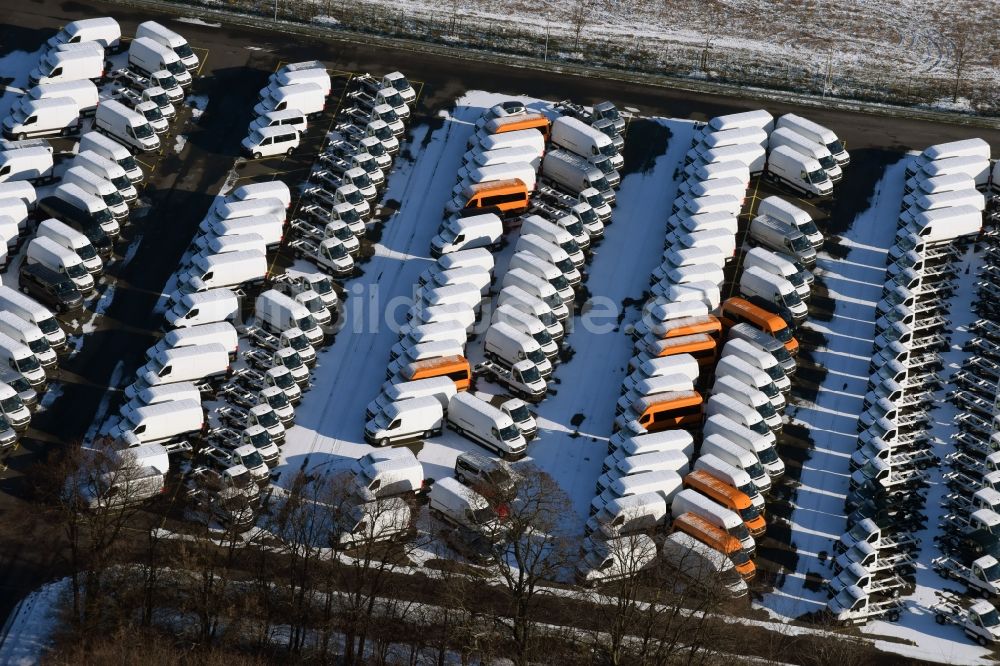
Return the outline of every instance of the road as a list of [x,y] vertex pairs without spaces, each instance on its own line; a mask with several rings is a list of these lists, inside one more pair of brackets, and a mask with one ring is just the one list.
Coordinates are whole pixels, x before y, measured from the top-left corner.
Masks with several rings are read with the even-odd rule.
[[[0,32],[0,51],[34,50],[63,24],[75,19],[111,14],[120,21],[125,35],[132,35],[138,22],[154,18],[182,33],[205,57],[205,65],[195,91],[209,98],[208,108],[198,121],[177,130],[190,138],[179,155],[174,149],[174,140],[169,138],[143,195],[149,199],[152,211],[129,233],[143,236],[131,261],[116,272],[117,290],[105,317],[86,340],[80,353],[64,364],[64,392],[37,419],[31,434],[0,481],[0,516],[9,523],[29,524],[38,513],[30,501],[30,470],[53,448],[79,442],[105,398],[131,378],[159,323],[153,309],[162,288],[231,167],[259,87],[279,62],[320,59],[344,73],[404,71],[411,80],[423,84],[418,115],[431,118],[469,88],[555,99],[571,98],[584,104],[611,98],[621,107],[633,107],[643,114],[699,119],[759,106],[745,100],[576,76],[561,75],[383,47],[372,40],[365,45],[284,35],[273,30],[177,22],[171,17],[100,2],[83,3],[35,0],[7,8]],[[969,136],[973,130],[959,126],[812,109],[800,112],[837,130],[857,160],[887,154]],[[22,595],[56,573],[51,553],[42,547],[45,526],[13,532],[0,549],[0,616],[6,613]],[[1000,147],[1000,131],[975,130],[976,134]],[[774,114],[798,110],[790,105],[768,105]],[[289,163],[288,167],[299,170],[308,168],[308,157]],[[862,198],[869,189],[860,186],[849,191]],[[865,205],[861,199],[847,204],[852,208]]]

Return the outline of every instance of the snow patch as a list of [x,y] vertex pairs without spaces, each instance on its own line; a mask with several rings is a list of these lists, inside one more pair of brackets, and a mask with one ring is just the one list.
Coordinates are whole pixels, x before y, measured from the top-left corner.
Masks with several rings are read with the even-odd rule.
[[216,28],[222,27],[222,23],[211,22],[195,17],[181,17],[173,19],[179,22],[207,27]]
[[188,135],[181,134],[176,136],[174,147],[175,152],[180,153],[182,152],[188,140]]

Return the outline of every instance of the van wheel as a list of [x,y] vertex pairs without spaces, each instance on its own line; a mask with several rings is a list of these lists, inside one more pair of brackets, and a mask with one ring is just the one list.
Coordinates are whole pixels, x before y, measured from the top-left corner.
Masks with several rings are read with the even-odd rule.
[[385,447],[389,445],[389,439],[387,438],[382,438],[378,443],[380,447]]
[[294,148],[290,148],[286,151],[286,155],[289,156],[290,156],[293,154],[294,150]]
[[22,141],[26,139],[26,135],[25,133],[21,133],[16,136],[17,140]]
[[424,439],[428,439],[434,436],[435,434],[433,430],[429,430],[424,432],[423,437]]
[[456,474],[456,480],[460,483],[464,485],[468,485],[467,482],[465,475],[460,472],[459,472],[457,473]]
[[61,136],[66,137],[70,135],[73,131],[73,129],[69,127],[65,127],[61,130],[60,134]]
[[259,152],[254,152],[252,155],[254,159],[260,159],[262,158],[262,154]]

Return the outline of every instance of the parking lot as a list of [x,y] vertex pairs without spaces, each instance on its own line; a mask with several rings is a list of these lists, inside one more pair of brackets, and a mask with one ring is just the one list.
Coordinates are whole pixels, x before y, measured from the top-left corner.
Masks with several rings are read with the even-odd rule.
[[[397,332],[383,320],[387,305],[410,299],[419,274],[433,262],[427,253],[477,118],[493,104],[515,97],[542,111],[566,96],[583,103],[606,97],[635,111],[626,136],[625,168],[611,227],[588,265],[586,289],[590,304],[575,319],[546,400],[537,407],[540,434],[528,450],[532,461],[556,480],[575,510],[564,518],[578,530],[586,519],[633,343],[622,326],[637,317],[651,272],[661,260],[663,226],[680,181],[677,174],[694,130],[693,122],[753,104],[596,81],[510,71],[477,62],[460,71],[426,57],[304,41],[288,46],[275,35],[176,22],[203,59],[193,90],[158,152],[141,158],[147,177],[133,221],[116,246],[117,260],[80,316],[66,322],[74,351],[63,360],[40,410],[0,479],[5,515],[29,514],[32,469],[54,448],[89,440],[116,409],[146,350],[160,335],[165,288],[215,196],[240,185],[278,179],[288,184],[294,194],[289,219],[297,216],[301,190],[358,74],[404,70],[417,92],[412,120],[359,257],[357,275],[341,284],[346,326],[320,354],[276,472],[278,485],[287,485],[298,470],[322,471],[342,466],[371,450],[363,441],[364,407],[378,392]],[[768,536],[760,544],[755,598],[766,608],[792,619],[823,607],[827,599],[817,580],[830,576],[828,558],[846,526],[843,505],[874,335],[874,307],[884,283],[884,255],[892,239],[902,193],[904,150],[975,135],[1000,146],[1000,134],[947,126],[807,110],[806,115],[835,128],[851,149],[852,163],[832,199],[816,204],[754,180],[741,220],[749,221],[760,199],[778,192],[810,212],[827,238],[815,271],[817,278],[807,322],[798,330],[802,349],[779,451],[789,470],[768,504]],[[322,116],[311,123],[294,155],[253,160],[236,155],[260,88],[282,64],[316,57],[327,62],[333,86]],[[70,11],[43,3],[14,14],[4,36],[13,49],[33,51]],[[479,449],[467,439],[449,431],[412,447],[430,479],[450,476],[458,453]],[[2,579],[5,607],[48,574],[47,556],[11,548]],[[269,277],[305,263],[295,257],[287,238],[269,259]],[[940,495],[931,491],[921,561],[932,557]],[[917,577],[913,603],[928,604],[941,580],[924,569]],[[937,438],[946,442],[953,410],[944,404],[934,415]],[[954,335],[944,385],[965,357],[957,351],[969,336]],[[147,17],[108,7],[126,30]],[[972,297],[956,295],[954,328],[968,325],[961,305]],[[736,294],[739,259],[727,269],[727,296]],[[496,256],[496,275],[503,275],[513,250],[510,244]],[[503,390],[480,377],[474,389],[489,396]],[[482,359],[481,336],[468,344],[473,363]],[[73,140],[53,140],[56,152],[71,152]],[[903,625],[916,633],[928,631],[923,618]],[[599,305],[614,313],[595,325]],[[255,292],[250,290],[243,309],[248,313]],[[767,105],[775,116],[789,109]],[[971,254],[962,268],[979,261]],[[940,471],[931,484],[941,488]]]

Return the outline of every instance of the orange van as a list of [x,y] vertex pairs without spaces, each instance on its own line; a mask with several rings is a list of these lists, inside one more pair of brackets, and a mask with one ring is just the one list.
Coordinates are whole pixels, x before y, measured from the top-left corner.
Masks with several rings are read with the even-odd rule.
[[460,391],[469,390],[472,374],[470,363],[464,356],[457,355],[426,359],[412,362],[404,366],[400,372],[404,381],[412,381],[434,377],[447,376],[455,382],[456,389]]
[[699,316],[683,317],[663,322],[664,334],[660,336],[664,339],[703,333],[709,335],[718,342],[721,338],[722,325],[718,318],[712,315],[703,315]]
[[509,216],[522,214],[528,210],[529,204],[529,192],[524,182],[518,179],[510,179],[472,184],[464,188],[460,196],[465,199],[463,213],[481,209],[492,209],[487,211]]
[[780,316],[771,313],[739,297],[731,297],[722,303],[720,318],[723,326],[727,329],[739,323],[747,323],[758,329],[770,334],[783,344],[791,355],[797,354],[799,346],[797,341],[792,334],[792,330]]
[[726,555],[731,559],[740,575],[747,581],[752,580],[756,574],[756,567],[743,548],[740,541],[723,530],[695,514],[688,512],[680,515],[673,521],[672,530],[686,533],[705,544]]
[[716,363],[718,350],[716,341],[711,335],[704,333],[661,339],[650,345],[650,356],[663,357],[686,353],[692,355],[701,367],[712,366]]
[[626,420],[634,419],[649,432],[681,428],[685,426],[701,424],[704,406],[702,396],[696,391],[669,391],[638,399],[625,413]]
[[746,494],[704,470],[694,470],[683,479],[683,487],[692,489],[722,505],[739,515],[754,538],[758,538],[766,532],[766,522],[758,509]]
[[551,127],[551,123],[547,117],[543,114],[537,113],[526,113],[517,115],[500,117],[490,120],[486,125],[486,131],[491,134],[495,134],[528,129],[535,129],[541,132],[547,143],[548,141]]

